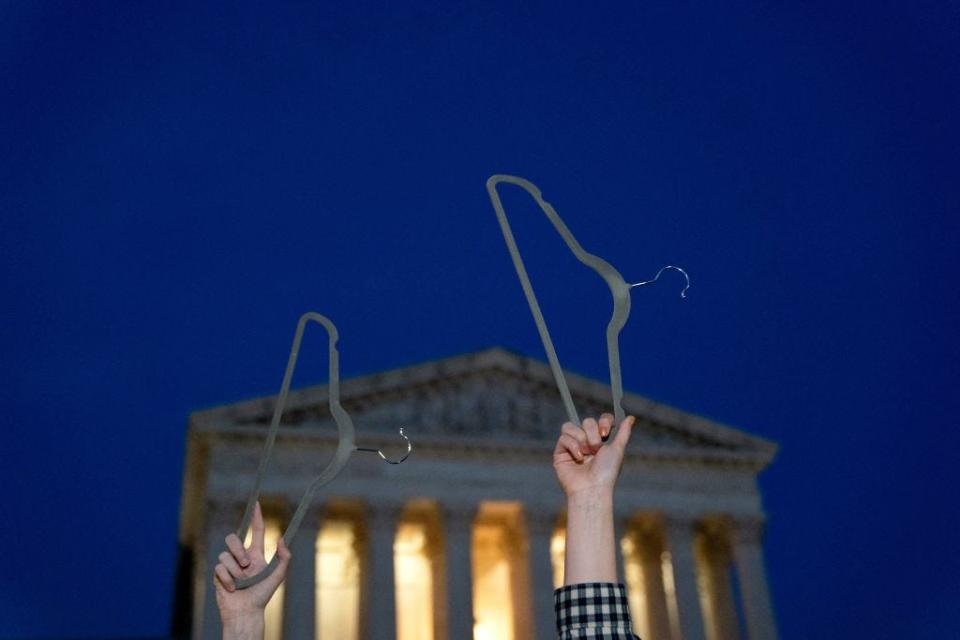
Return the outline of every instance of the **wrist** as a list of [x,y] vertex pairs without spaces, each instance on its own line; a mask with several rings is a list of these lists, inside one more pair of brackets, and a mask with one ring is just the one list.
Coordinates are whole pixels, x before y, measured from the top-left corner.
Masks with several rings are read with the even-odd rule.
[[568,511],[576,509],[586,509],[593,510],[608,506],[612,509],[613,501],[613,487],[601,486],[592,486],[572,491],[567,494],[567,499]]
[[222,616],[223,640],[262,640],[264,636],[264,613],[262,609],[257,611],[224,615]]
[[591,582],[617,582],[616,557],[615,552],[616,544],[613,520],[613,492],[610,488],[593,487],[568,494],[567,509],[567,522],[564,577],[564,585]]

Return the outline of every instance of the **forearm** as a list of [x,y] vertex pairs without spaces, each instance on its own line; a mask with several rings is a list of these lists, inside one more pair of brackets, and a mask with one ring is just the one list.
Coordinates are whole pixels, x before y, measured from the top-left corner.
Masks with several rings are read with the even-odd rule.
[[262,611],[257,614],[245,616],[241,616],[234,619],[223,621],[223,640],[263,640],[265,629],[263,612]]
[[594,582],[618,583],[617,572],[612,489],[600,488],[585,490],[568,496],[567,528],[565,552],[564,585],[583,583]]

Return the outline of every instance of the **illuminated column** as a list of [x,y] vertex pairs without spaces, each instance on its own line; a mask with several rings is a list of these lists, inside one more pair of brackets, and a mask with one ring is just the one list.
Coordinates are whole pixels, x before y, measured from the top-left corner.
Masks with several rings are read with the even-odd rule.
[[198,550],[198,556],[206,559],[199,568],[198,575],[194,576],[196,593],[202,594],[202,614],[194,622],[194,638],[215,639],[222,637],[221,622],[213,582],[214,568],[219,562],[218,555],[226,549],[225,538],[239,522],[240,516],[238,509],[208,501],[206,516],[206,535],[203,542],[203,549]]
[[367,561],[364,566],[367,574],[364,578],[365,592],[361,606],[361,626],[364,631],[362,635],[370,640],[392,640],[396,638],[396,595],[393,551],[402,505],[391,503],[376,503],[368,505],[367,516]]
[[474,617],[473,610],[473,589],[471,557],[473,524],[477,511],[475,505],[464,506],[458,505],[444,505],[441,509],[444,531],[444,560],[446,575],[445,603],[439,603],[442,614],[440,628],[446,628],[446,640],[468,640],[473,638]]
[[668,603],[672,608],[672,623],[674,640],[704,640],[705,635],[697,585],[697,572],[694,551],[694,534],[692,521],[678,518],[665,520],[665,532],[671,560],[671,572],[673,580],[674,602]]
[[729,528],[724,520],[713,518],[701,522],[695,538],[695,556],[697,560],[701,605],[708,639],[723,640],[740,637],[731,582],[731,555],[728,532]]
[[285,582],[283,625],[283,640],[314,640],[316,626],[315,609],[317,584],[316,583],[316,545],[320,522],[319,511],[311,509],[306,512],[298,533],[292,542],[290,549],[292,555]]
[[646,638],[670,638],[670,623],[664,587],[663,564],[664,538],[661,523],[655,518],[643,518],[636,526],[634,532],[638,558],[640,563],[647,617],[646,624]]
[[774,640],[778,637],[770,599],[763,558],[762,543],[764,524],[762,520],[756,519],[735,521],[732,536],[733,554],[741,590],[741,598],[749,640]]
[[557,519],[554,515],[546,511],[529,511],[525,514],[528,534],[528,552],[531,582],[527,589],[532,592],[533,621],[535,627],[533,637],[548,638],[556,635],[556,626],[552,595],[554,590],[551,554],[551,542]]

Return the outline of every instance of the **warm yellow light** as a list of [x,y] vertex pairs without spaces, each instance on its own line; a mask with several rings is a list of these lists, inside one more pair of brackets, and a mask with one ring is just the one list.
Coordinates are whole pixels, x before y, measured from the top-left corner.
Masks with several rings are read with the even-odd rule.
[[394,559],[398,640],[427,640],[434,637],[433,618],[433,586],[432,569],[428,546],[427,526],[423,523],[407,522],[399,525],[394,547]]
[[558,588],[563,585],[564,575],[565,536],[565,528],[557,528],[551,537],[550,548],[554,589]]
[[[283,604],[284,594],[284,585],[282,582],[265,608],[265,627],[264,640],[280,640],[282,636]],[[265,521],[264,546],[264,554],[268,563],[276,553],[277,544],[281,534],[280,526],[277,520],[268,517]],[[245,546],[249,546],[252,541],[252,532],[248,531],[245,541]]]
[[671,554],[668,550],[661,553],[661,565],[664,589],[671,628],[675,630],[679,630],[679,614],[676,594],[674,573]]
[[474,632],[474,640],[514,640],[513,616],[513,596],[510,555],[508,549],[507,528],[499,524],[479,524],[475,527],[473,536],[474,610],[475,621]]
[[649,626],[646,594],[644,590],[644,583],[643,568],[637,541],[630,535],[626,535],[621,540],[621,548],[624,564],[625,582],[627,589],[629,606],[632,618],[636,627],[645,631],[644,637],[649,637]]
[[316,550],[317,576],[316,603],[316,635],[321,640],[357,640],[359,633],[360,573],[360,559],[357,550],[357,535],[355,523],[351,521],[332,519],[324,522],[317,540]]

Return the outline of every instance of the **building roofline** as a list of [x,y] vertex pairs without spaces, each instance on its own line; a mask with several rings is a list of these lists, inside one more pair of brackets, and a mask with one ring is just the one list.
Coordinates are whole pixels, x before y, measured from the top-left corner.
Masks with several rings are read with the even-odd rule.
[[[496,346],[481,350],[395,368],[342,380],[340,396],[343,403],[355,398],[390,395],[433,382],[498,369],[554,388],[553,374],[546,362]],[[767,466],[776,454],[778,446],[775,442],[653,400],[634,392],[624,392],[623,407],[641,419],[656,423],[696,441],[715,443],[751,456],[763,467]],[[216,430],[261,419],[273,413],[276,395],[268,395],[192,412],[189,419],[190,429]],[[572,395],[591,399],[600,404],[609,403],[610,389],[608,384],[564,369]],[[327,403],[328,385],[320,384],[293,390],[289,393],[286,409],[290,411]]]

